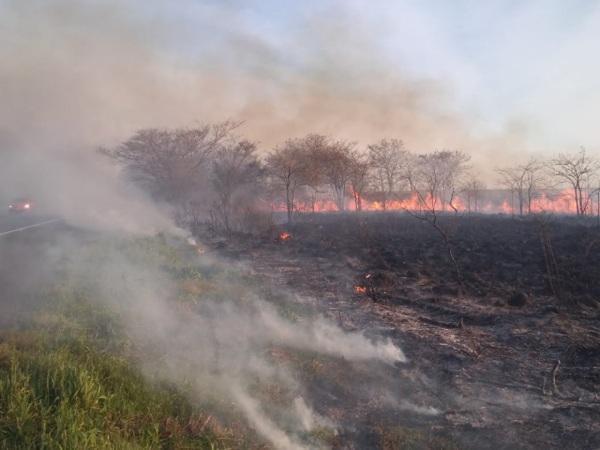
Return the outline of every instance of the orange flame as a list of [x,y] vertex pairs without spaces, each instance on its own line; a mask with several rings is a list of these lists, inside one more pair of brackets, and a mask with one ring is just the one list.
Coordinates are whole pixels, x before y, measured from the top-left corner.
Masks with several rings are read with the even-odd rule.
[[[452,207],[438,198],[422,197],[413,192],[409,197],[402,199],[393,199],[386,201],[385,208],[381,201],[374,201],[363,198],[360,199],[363,211],[428,211],[432,205],[439,211],[453,212]],[[577,210],[573,194],[569,189],[554,193],[546,192],[542,193],[531,202],[531,213],[537,213],[546,212],[558,214],[576,214]],[[477,207],[471,207],[472,212],[488,213],[519,214],[519,209],[516,200],[511,204],[510,198],[496,201],[480,201]],[[314,202],[297,201],[294,206],[295,210],[301,212],[334,212],[339,211],[339,206],[331,199],[321,199]],[[468,212],[469,208],[464,198],[456,196],[452,205],[457,212]],[[352,211],[356,209],[354,199],[348,199],[344,206],[347,211]],[[276,211],[285,211],[285,203],[273,203],[271,208]],[[595,201],[592,205],[591,198],[587,213],[597,210],[598,206]],[[525,204],[523,213],[527,213],[528,209]]]
[[365,294],[367,290],[366,287],[362,286],[354,286],[354,292],[358,294]]
[[279,240],[281,241],[285,241],[289,240],[292,237],[290,233],[284,231],[279,234]]

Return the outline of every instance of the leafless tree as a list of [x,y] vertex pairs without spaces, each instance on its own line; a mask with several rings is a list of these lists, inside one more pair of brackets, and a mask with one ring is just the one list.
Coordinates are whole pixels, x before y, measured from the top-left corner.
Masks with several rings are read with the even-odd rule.
[[254,201],[258,192],[263,170],[256,154],[257,149],[254,143],[247,141],[241,141],[221,146],[215,156],[211,176],[211,181],[216,199],[213,205],[213,209],[216,219],[226,232],[232,232],[232,220],[236,213],[246,209],[248,205]]
[[479,212],[479,206],[483,192],[486,188],[484,183],[475,176],[470,176],[465,182],[462,186],[461,190],[466,199],[467,207],[467,212]]
[[445,150],[419,155],[416,161],[416,166],[410,173],[410,182],[413,189],[419,195],[420,201],[425,209],[434,214],[440,210],[445,210],[447,205],[456,212],[457,208],[455,204],[456,197],[463,178],[468,168],[467,164],[471,157],[460,151],[451,151]]
[[350,183],[356,211],[362,211],[362,196],[369,182],[369,171],[371,166],[367,156],[357,151],[354,151],[349,154],[350,162]]
[[329,140],[326,136],[317,134],[309,134],[302,139],[301,143],[305,160],[304,182],[310,201],[312,213],[314,213],[319,194],[325,192],[323,186],[325,183],[325,175],[322,158],[324,149],[329,145]]
[[306,138],[291,139],[286,141],[283,145],[278,147],[266,157],[266,165],[268,173],[276,184],[280,184],[285,191],[286,206],[288,222],[292,222],[294,209],[296,192],[299,187],[307,185],[311,180],[311,170],[314,166],[312,158],[314,152],[313,145],[317,138],[312,135]]
[[510,192],[511,202],[511,215],[514,216],[515,212],[515,204],[514,206],[515,195],[517,195],[519,202],[519,209],[521,216],[523,213],[523,190],[521,187],[520,178],[514,168],[503,168],[495,170],[499,176],[499,183],[504,187]]
[[100,149],[101,152],[119,162],[133,179],[151,192],[154,197],[174,203],[181,203],[185,201],[188,194],[196,188],[199,177],[199,170],[206,165],[210,158],[223,143],[232,137],[232,133],[241,123],[228,121],[212,125],[208,124],[192,128],[184,128],[172,130],[153,128],[139,130],[130,138],[115,148],[111,149]]
[[587,155],[583,147],[578,154],[559,154],[559,156],[551,161],[549,166],[552,174],[558,179],[565,183],[572,189],[576,205],[576,209],[577,215],[586,215],[592,198],[591,186],[598,174],[600,167],[599,161]]
[[467,164],[470,157],[461,151],[436,151],[431,153],[423,154],[416,157],[408,172],[409,181],[411,188],[417,195],[422,208],[420,212],[405,210],[410,214],[420,220],[429,223],[437,232],[443,241],[447,251],[449,259],[454,269],[457,281],[462,290],[463,283],[461,270],[455,256],[449,229],[440,222],[439,217],[440,210],[445,209],[443,205],[448,204],[456,213],[457,209],[453,203],[462,179],[468,168]]
[[329,184],[335,194],[336,204],[339,211],[344,211],[346,208],[346,190],[347,186],[350,181],[352,172],[352,161],[350,156],[355,144],[341,140],[335,141],[328,140],[327,144],[315,155],[323,170],[324,181]]
[[398,185],[405,179],[404,174],[408,161],[408,153],[404,148],[403,142],[398,139],[384,139],[377,143],[369,146],[369,159],[373,174],[373,183],[375,188],[381,196],[383,209],[385,210],[389,199],[394,192],[398,189]]
[[501,178],[501,182],[511,193],[513,199],[512,203],[514,203],[514,196],[516,195],[518,203],[519,215],[526,213],[531,214],[534,199],[538,196],[544,187],[545,183],[545,179],[543,170],[544,166],[539,160],[531,159],[527,164],[511,167],[499,169],[497,171]]
[[522,167],[524,174],[525,195],[528,215],[532,213],[533,200],[540,195],[541,191],[545,188],[546,180],[543,170],[544,166],[541,162],[534,159],[531,159],[527,164]]

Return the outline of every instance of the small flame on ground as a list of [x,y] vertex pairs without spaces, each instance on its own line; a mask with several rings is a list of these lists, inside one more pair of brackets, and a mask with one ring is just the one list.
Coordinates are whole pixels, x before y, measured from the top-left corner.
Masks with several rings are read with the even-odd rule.
[[279,240],[284,241],[291,239],[291,237],[292,237],[290,233],[284,231],[279,234]]
[[189,237],[186,239],[188,244],[189,245],[195,248],[196,252],[200,255],[204,254],[206,250],[197,242],[195,238],[191,237]]
[[362,286],[354,286],[354,289],[355,293],[360,294],[365,294],[367,290],[366,287]]

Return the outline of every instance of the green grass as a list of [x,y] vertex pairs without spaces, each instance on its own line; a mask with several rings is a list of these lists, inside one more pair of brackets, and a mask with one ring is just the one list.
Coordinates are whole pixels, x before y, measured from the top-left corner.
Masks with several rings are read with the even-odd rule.
[[[106,341],[117,340],[116,335],[97,334],[97,323],[86,316],[87,323],[94,323],[93,327],[86,326],[86,321],[78,322],[60,312],[42,315],[29,327],[3,332],[0,336],[0,448],[16,449],[47,448],[51,449],[130,448],[228,448],[234,446],[233,434],[222,427],[215,427],[210,417],[192,406],[182,393],[173,387],[148,381],[118,352],[126,347],[124,343],[118,344],[107,350]],[[106,312],[99,312],[101,318]]]
[[[181,388],[150,379],[141,374],[135,361],[143,357],[124,334],[117,313],[101,303],[93,301],[94,292],[66,277],[39,293],[41,307],[16,319],[12,327],[0,330],[0,449],[217,449],[249,447],[241,432],[224,426],[212,416],[191,403]],[[164,266],[173,272],[186,270],[186,263],[161,239],[126,241],[125,251],[129,257]],[[89,251],[92,257],[100,259],[106,251],[105,243],[100,243]],[[199,280],[200,274],[192,272],[180,278]]]

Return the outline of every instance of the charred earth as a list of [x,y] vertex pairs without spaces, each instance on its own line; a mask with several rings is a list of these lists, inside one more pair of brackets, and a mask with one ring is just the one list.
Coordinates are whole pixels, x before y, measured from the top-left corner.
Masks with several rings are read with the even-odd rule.
[[[445,216],[438,218],[455,256],[460,275],[448,257],[448,246],[432,226],[407,214],[316,214],[299,216],[293,224],[279,226],[260,238],[237,235],[224,240],[205,236],[204,240],[213,251],[232,259],[250,261],[255,272],[270,286],[281,286],[317,300],[315,306],[349,330],[375,330],[394,339],[407,355],[408,363],[389,369],[390,386],[388,399],[369,399],[368,393],[351,402],[335,392],[326,397],[327,383],[323,383],[319,413],[336,418],[343,428],[335,443],[341,448],[395,448],[395,442],[404,442],[390,431],[397,426],[433,437],[445,436],[462,448],[598,448],[600,444],[600,282],[600,231],[595,222],[545,216],[523,219],[500,216]],[[445,445],[435,441],[419,441],[417,448],[439,448]]]

